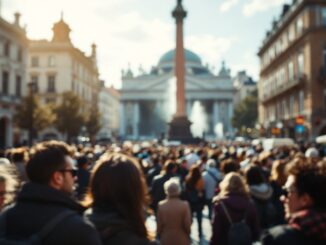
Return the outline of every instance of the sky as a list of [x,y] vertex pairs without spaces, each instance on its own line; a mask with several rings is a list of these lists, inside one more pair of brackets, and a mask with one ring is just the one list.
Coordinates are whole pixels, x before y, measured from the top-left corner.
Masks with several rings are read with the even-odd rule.
[[[64,21],[72,28],[71,37],[73,45],[87,54],[91,53],[91,44],[96,42],[100,76],[108,86],[121,87],[121,70],[130,67],[136,76],[141,67],[148,73],[152,66],[157,65],[159,58],[166,52],[175,47],[175,23],[171,13],[178,0],[26,0],[1,0],[1,16],[11,23],[14,19],[14,13],[18,11],[22,14],[21,23],[26,26],[28,39],[52,39],[52,25],[59,20],[63,11]],[[239,70],[246,70],[248,74],[257,80],[259,76],[259,62],[257,53],[267,31],[271,29],[272,20],[279,17],[284,3],[292,2],[289,0],[183,0],[183,5],[188,13],[184,23],[184,31],[185,47],[199,55],[206,66],[207,63],[216,74],[219,70],[224,59],[227,67],[231,69],[231,74],[235,75]]]

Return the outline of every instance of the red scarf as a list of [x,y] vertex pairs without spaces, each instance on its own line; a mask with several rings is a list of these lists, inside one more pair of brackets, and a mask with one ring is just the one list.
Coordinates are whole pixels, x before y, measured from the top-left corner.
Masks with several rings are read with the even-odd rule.
[[302,232],[305,236],[319,240],[325,240],[326,242],[326,212],[319,212],[315,210],[309,209],[305,209],[307,210],[303,210],[296,213],[291,217],[289,221],[289,225],[293,228]]

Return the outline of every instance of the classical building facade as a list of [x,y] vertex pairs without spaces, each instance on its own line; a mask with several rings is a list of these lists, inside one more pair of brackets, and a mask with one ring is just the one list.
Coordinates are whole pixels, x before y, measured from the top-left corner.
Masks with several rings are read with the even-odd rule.
[[284,5],[283,11],[279,19],[273,22],[271,31],[268,31],[265,39],[259,51],[260,62],[261,64],[259,87],[259,95],[260,99],[259,108],[259,120],[267,135],[273,134],[292,137],[298,139],[312,139],[321,134],[326,134],[326,71],[326,2],[315,0],[295,0],[289,5]]
[[239,104],[242,101],[249,95],[254,91],[257,89],[257,83],[245,72],[247,71],[239,71],[235,77],[233,79],[233,85],[235,89],[234,100],[234,104],[235,106]]
[[0,93],[0,148],[11,147],[20,140],[16,138],[18,134],[14,126],[13,119],[17,107],[21,101],[21,97],[26,91],[26,67],[27,49],[28,43],[25,30],[21,26],[19,22],[20,14],[16,12],[14,23],[10,23],[0,17]]
[[[72,44],[70,37],[70,28],[61,17],[60,21],[54,24],[53,29],[53,37],[51,41],[45,40],[31,40],[29,46],[28,69],[28,81],[33,84],[36,91],[44,103],[51,103],[56,104],[61,100],[60,96],[63,92],[72,91],[76,93],[85,102],[81,110],[86,113],[92,106],[97,104],[99,91],[101,86],[99,78],[99,74],[97,66],[96,49],[96,45],[92,43],[90,55],[87,55]],[[53,128],[49,128],[41,133],[41,138],[53,138],[60,137],[60,134]]]
[[[171,50],[163,55],[156,66],[147,74],[144,72],[135,77],[130,69],[123,71],[122,78],[120,120],[120,136],[130,139],[148,139],[160,137],[167,134],[168,125],[176,109],[176,80],[174,75],[175,57],[175,50]],[[187,115],[192,123],[191,129],[194,136],[202,137],[204,135],[211,138],[232,136],[233,130],[231,124],[231,119],[233,115],[233,93],[234,91],[230,75],[230,71],[223,65],[218,75],[214,75],[208,68],[202,65],[201,57],[189,50],[185,50],[185,94]]]
[[120,92],[113,87],[105,87],[103,82],[101,90],[100,89],[98,104],[99,102],[99,108],[101,115],[101,129],[96,137],[100,140],[103,139],[111,139],[116,138],[119,134],[119,121],[120,99]]

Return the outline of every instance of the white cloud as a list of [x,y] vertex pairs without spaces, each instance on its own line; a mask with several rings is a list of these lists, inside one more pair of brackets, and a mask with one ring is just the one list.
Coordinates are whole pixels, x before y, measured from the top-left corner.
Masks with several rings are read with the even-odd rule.
[[256,81],[258,81],[259,75],[259,62],[258,58],[254,52],[252,52],[246,51],[241,57],[240,55],[237,61],[232,62],[231,68],[232,74],[232,75],[236,75],[236,73],[240,71],[245,70],[249,76],[253,76],[251,77]]
[[197,53],[202,58],[204,63],[208,63],[213,66],[220,66],[220,62],[231,48],[232,46],[237,40],[236,38],[232,37],[227,38],[223,37],[218,37],[210,35],[204,35],[200,36],[191,36],[186,39],[186,47]]
[[252,16],[258,12],[263,12],[268,10],[271,8],[276,7],[285,3],[285,0],[251,0],[243,6],[243,14],[248,17]]
[[237,4],[238,4],[239,0],[225,0],[220,6],[219,10],[221,11],[219,12],[226,12],[230,10],[231,8]]

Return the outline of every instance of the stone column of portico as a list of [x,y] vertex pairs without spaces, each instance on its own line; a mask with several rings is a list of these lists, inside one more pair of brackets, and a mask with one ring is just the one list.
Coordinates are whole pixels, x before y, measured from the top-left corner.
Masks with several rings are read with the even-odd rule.
[[214,101],[213,108],[213,117],[214,131],[217,124],[218,124],[220,119],[219,118],[219,103],[216,99],[216,101]]
[[233,102],[231,99],[228,104],[228,115],[230,120],[228,120],[229,124],[228,129],[231,134],[233,134],[233,129],[232,125],[231,121],[232,123],[233,112],[234,108],[233,110]]
[[139,137],[139,104],[137,101],[133,103],[133,137],[136,141]]
[[121,101],[120,104],[120,126],[119,130],[120,132],[120,136],[125,136],[126,132],[126,128],[125,111],[125,105],[124,101]]
[[184,9],[182,5],[182,0],[178,0],[177,5],[172,14],[176,21],[176,40],[175,63],[175,75],[177,80],[176,85],[176,113],[173,117],[172,121],[170,122],[169,137],[170,140],[175,140],[180,141],[183,143],[189,143],[193,141],[193,138],[190,131],[190,127],[191,123],[187,117],[185,105],[185,60],[184,56],[183,35],[183,19],[187,16],[187,12]]

